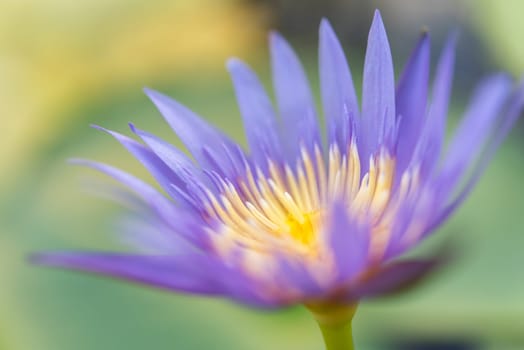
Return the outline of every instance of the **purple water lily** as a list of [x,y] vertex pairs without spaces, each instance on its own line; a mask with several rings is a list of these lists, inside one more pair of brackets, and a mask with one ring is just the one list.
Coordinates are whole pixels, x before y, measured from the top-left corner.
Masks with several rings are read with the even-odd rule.
[[[132,131],[142,142],[106,129],[148,169],[162,187],[165,194],[129,174],[108,165],[82,160],[76,162],[102,171],[128,187],[142,203],[141,211],[127,227],[141,252],[133,253],[70,252],[35,255],[37,263],[98,273],[179,292],[226,297],[256,307],[272,307],[298,303],[305,304],[316,313],[320,322],[335,309],[350,318],[359,299],[394,292],[425,274],[436,264],[435,260],[397,260],[399,256],[419,243],[447,218],[467,196],[496,149],[518,117],[524,103],[524,83],[514,88],[512,80],[504,74],[491,75],[480,83],[463,118],[445,151],[443,147],[454,65],[455,36],[450,37],[440,57],[430,95],[430,37],[423,32],[396,85],[389,44],[380,15],[377,10],[371,27],[365,59],[361,107],[358,102],[349,68],[340,43],[327,20],[320,24],[319,67],[322,102],[327,134],[323,143],[313,97],[304,70],[292,48],[278,33],[270,34],[270,46],[276,109],[252,69],[238,59],[232,59],[226,64],[232,78],[249,145],[249,153],[181,104],[160,93],[147,89],[146,93],[191,153],[192,158],[168,143],[131,125]],[[345,348],[342,341],[330,346],[327,339],[328,348]]]

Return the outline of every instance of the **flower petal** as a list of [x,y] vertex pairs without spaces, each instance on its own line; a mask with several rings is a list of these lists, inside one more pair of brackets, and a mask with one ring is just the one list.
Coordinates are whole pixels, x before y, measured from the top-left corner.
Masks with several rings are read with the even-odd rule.
[[383,259],[385,261],[396,257],[402,254],[412,247],[419,243],[424,236],[425,231],[429,225],[430,222],[435,215],[435,210],[441,205],[433,188],[429,186],[420,186],[416,192],[405,198],[399,206],[395,215],[395,220],[391,224],[390,231]]
[[206,196],[203,187],[209,188],[211,184],[206,178],[201,170],[197,168],[191,160],[181,151],[167,142],[147,132],[141,130],[130,124],[131,130],[143,140],[156,155],[160,159],[169,167],[179,180],[177,183],[171,183],[171,190],[174,190],[177,195],[177,199],[189,202],[198,207],[204,204]]
[[189,254],[177,256],[153,256],[130,254],[104,253],[66,252],[64,253],[41,253],[33,256],[31,260],[35,263],[49,266],[60,267],[105,275],[155,287],[175,291],[212,295],[221,294],[225,291],[220,279],[222,265],[218,264],[205,256],[198,254]]
[[402,173],[409,163],[412,157],[416,145],[419,140],[426,113],[428,88],[430,65],[430,39],[428,33],[424,32],[421,36],[418,43],[409,60],[402,74],[397,88],[396,97],[396,103],[397,113],[400,117],[400,124],[397,138],[396,165],[398,173]]
[[385,266],[371,276],[359,283],[359,285],[349,293],[348,298],[352,300],[359,300],[363,298],[374,298],[393,294],[405,291],[418,285],[424,278],[443,264],[448,258],[437,257],[432,259],[422,260],[407,260],[395,262]]
[[243,155],[238,152],[239,147],[229,138],[220,132],[189,109],[172,99],[158,92],[145,88],[145,92],[156,106],[165,119],[198,162],[204,167],[211,167],[224,176],[234,178],[239,175],[239,171],[244,169],[244,162]]
[[143,145],[128,137],[117,132],[109,130],[99,126],[94,125],[95,128],[103,131],[111,135],[125,147],[134,157],[138,159],[158,182],[167,193],[178,200],[183,200],[173,189],[172,184],[179,187],[183,185],[184,181],[168,167],[166,165],[162,160],[158,158],[156,154]]
[[138,129],[132,124],[130,124],[131,130],[144,141],[155,154],[172,170],[180,177],[191,176],[197,176],[198,171],[191,160],[184,153],[174,146],[163,140],[145,131]]
[[280,115],[283,121],[283,133],[282,138],[286,143],[290,157],[293,161],[300,156],[300,148],[304,147],[313,154],[315,145],[320,145],[320,137],[314,102],[307,77],[299,60],[292,48],[283,37],[276,33],[272,33],[270,38],[271,58],[273,81],[277,102],[279,109]]
[[319,35],[319,68],[322,99],[328,136],[328,145],[337,144],[342,152],[347,151],[351,135],[357,131],[355,129],[360,116],[359,108],[350,70],[341,45],[335,33],[328,20],[323,19],[320,26]]
[[369,256],[369,232],[364,225],[357,222],[349,217],[347,206],[343,201],[336,201],[331,210],[331,216],[327,230],[330,246],[333,253],[340,281],[345,282],[352,279],[360,273],[366,266]]
[[524,108],[524,80],[522,80],[510,100],[509,106],[503,115],[501,125],[492,135],[484,153],[480,157],[478,163],[471,172],[472,174],[458,194],[451,202],[445,205],[440,213],[429,228],[427,234],[433,229],[449,217],[455,210],[465,199],[469,194],[489,164],[496,151],[515,123],[521,114]]
[[433,87],[433,94],[432,99],[426,120],[422,131],[422,135],[419,140],[414,158],[414,163],[421,163],[420,168],[424,177],[432,173],[437,166],[445,136],[446,122],[448,112],[448,108],[452,87],[455,58],[456,35],[454,33],[448,40],[446,45],[442,52],[437,68],[436,75]]
[[73,164],[86,166],[106,174],[127,187],[143,199],[148,204],[153,207],[157,208],[161,211],[167,213],[174,213],[174,205],[164,196],[153,187],[132,175],[109,165],[88,160],[80,159],[71,159],[69,163]]
[[147,204],[152,208],[153,212],[161,220],[168,225],[177,233],[196,246],[204,249],[208,247],[208,239],[200,224],[194,217],[196,213],[177,207],[163,195],[154,188],[141,180],[117,168],[108,165],[87,160],[77,159],[73,159],[70,163],[87,166],[106,174],[124,185],[134,192]]
[[227,66],[232,78],[241,114],[243,118],[247,139],[254,158],[259,165],[265,165],[269,157],[276,160],[280,158],[282,152],[278,132],[276,116],[271,102],[258,78],[248,65],[237,59],[229,59]]
[[448,149],[439,179],[446,188],[448,193],[452,192],[461,177],[472,164],[483,148],[484,143],[486,142],[505,103],[511,90],[511,79],[505,75],[500,74],[488,78],[483,81],[474,93],[471,104],[457,129]]
[[[362,107],[362,129],[363,155],[362,159],[365,160],[371,155],[377,151],[379,147],[392,141],[396,123],[395,96],[395,91],[394,74],[391,53],[386,32],[379,11],[377,10],[369,33],[368,44],[365,57],[363,84]],[[367,166],[365,161],[362,163]]]
[[275,283],[278,285],[281,292],[278,298],[282,304],[286,304],[295,303],[299,300],[315,299],[320,297],[325,291],[314,278],[311,273],[305,265],[282,254],[277,261],[277,270],[275,273]]
[[120,240],[139,252],[145,254],[166,255],[177,255],[186,253],[194,250],[194,247],[182,236],[177,234],[173,234],[173,230],[169,226],[162,222],[153,218],[147,216],[145,212],[141,212],[137,215],[133,216],[127,216],[119,221],[117,225],[117,233]]

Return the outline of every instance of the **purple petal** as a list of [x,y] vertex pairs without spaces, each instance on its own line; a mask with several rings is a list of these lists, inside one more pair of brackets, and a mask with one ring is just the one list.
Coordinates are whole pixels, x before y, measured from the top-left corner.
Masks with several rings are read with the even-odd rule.
[[206,249],[208,245],[208,240],[206,235],[202,228],[202,223],[197,222],[199,218],[197,213],[178,208],[164,196],[151,186],[137,178],[121,170],[108,165],[87,160],[75,159],[70,161],[74,164],[87,166],[106,174],[124,185],[137,194],[146,203],[152,208],[154,213],[165,223],[171,226],[174,231],[179,234],[198,247]]
[[269,156],[272,159],[278,159],[281,155],[281,149],[276,117],[272,104],[263,87],[256,75],[249,66],[237,59],[232,59],[227,62],[227,67],[232,77],[239,106],[243,119],[246,132],[246,136],[252,153],[256,161],[261,165],[265,164]]
[[[141,138],[150,148],[156,155],[160,159],[169,167],[179,180],[178,182],[173,182],[171,189],[174,189],[177,194],[177,199],[181,199],[187,202],[191,202],[198,206],[204,202],[206,197],[202,189],[203,185],[209,185],[202,171],[196,167],[192,161],[181,151],[167,142],[151,134],[136,128],[131,124],[130,126],[133,132]],[[198,203],[194,202],[198,197]]]
[[398,210],[394,221],[391,225],[391,231],[384,255],[384,260],[389,260],[402,254],[412,247],[419,243],[430,220],[435,214],[436,209],[440,204],[429,189],[430,188],[420,187],[417,194],[409,197],[403,201]]
[[138,159],[153,176],[167,193],[178,200],[182,200],[173,189],[172,184],[179,187],[183,184],[183,180],[178,176],[158,158],[156,154],[146,147],[130,138],[117,132],[106,129],[95,125],[94,127],[111,135],[125,147],[134,157]]
[[433,87],[433,94],[427,118],[422,131],[422,136],[419,141],[414,159],[415,163],[421,162],[421,170],[424,177],[432,172],[436,168],[441,152],[444,140],[448,108],[452,87],[455,57],[456,35],[452,35],[448,40],[439,60],[437,68],[436,76]]
[[153,207],[155,207],[166,213],[171,213],[175,212],[173,203],[170,201],[153,187],[132,175],[109,165],[88,160],[78,159],[71,159],[70,163],[89,167],[106,174],[130,189],[146,202]]
[[447,259],[439,258],[427,260],[409,260],[392,263],[383,267],[377,272],[370,277],[359,283],[358,287],[352,289],[347,298],[357,300],[364,298],[373,298],[392,294],[407,290],[417,285],[421,280],[432,272],[443,263]]
[[280,305],[278,300],[267,300],[260,296],[255,285],[240,272],[231,269],[215,258],[199,254],[188,254],[176,256],[154,256],[130,254],[106,253],[66,252],[64,253],[41,253],[31,256],[30,260],[34,263],[47,266],[63,268],[93,273],[176,292],[215,296],[224,296],[255,307],[271,308]]
[[290,152],[290,156],[293,160],[300,155],[300,147],[304,146],[313,154],[314,145],[320,145],[320,139],[318,123],[315,110],[314,102],[306,75],[300,61],[291,47],[279,34],[273,33],[270,38],[272,72],[273,74],[273,82],[280,114],[283,121],[284,135],[282,135]]
[[[290,289],[296,292],[298,294],[292,298],[294,299],[287,302],[296,303],[298,299],[315,299],[321,296],[325,292],[315,280],[304,264],[298,261],[294,261],[287,256],[281,255],[278,260],[278,270],[275,275],[275,283],[283,290]],[[286,299],[282,299],[282,303],[286,303]]]
[[222,267],[203,255],[189,254],[178,256],[153,256],[111,253],[99,253],[68,252],[64,253],[41,253],[32,257],[32,261],[38,264],[95,273],[174,291],[213,295],[222,294],[224,290],[223,285],[220,280],[222,273]]
[[507,112],[503,113],[502,122],[499,128],[494,132],[492,137],[478,163],[471,172],[472,176],[468,179],[459,194],[448,204],[443,208],[441,212],[436,218],[432,224],[429,231],[437,226],[449,217],[455,210],[465,199],[469,194],[489,164],[496,151],[511,129],[524,109],[524,79],[520,84],[511,98]]
[[[146,93],[172,128],[195,158],[203,167],[218,166],[215,170],[224,176],[234,178],[239,175],[237,169],[243,169],[244,165],[244,161],[241,154],[238,153],[238,147],[233,141],[206,122],[189,109],[166,96],[153,90],[145,89]],[[216,160],[213,164],[209,164],[209,156]],[[207,146],[207,149],[210,154],[206,154],[203,144]],[[201,142],[205,139],[205,143]]]
[[451,191],[482,150],[483,146],[493,129],[494,124],[496,120],[500,115],[501,110],[505,103],[511,90],[511,81],[507,76],[500,74],[484,80],[474,94],[471,104],[457,129],[448,149],[447,155],[444,161],[442,172],[438,179],[445,185],[447,190]]
[[330,246],[334,256],[340,280],[345,282],[352,279],[360,273],[365,268],[368,261],[369,253],[369,230],[366,230],[364,226],[351,219],[349,216],[347,207],[343,201],[334,203],[331,213],[329,224],[327,231],[330,242]]
[[[395,111],[395,89],[393,65],[390,49],[386,33],[379,11],[377,10],[375,14],[369,34],[364,66],[364,70],[362,104],[362,136],[364,160],[368,159],[370,155],[377,151],[379,147],[389,142],[395,129],[396,120]],[[367,164],[366,160],[362,164]]]
[[430,41],[428,33],[423,33],[402,74],[397,88],[396,101],[397,115],[401,116],[398,136],[397,137],[397,172],[402,173],[409,163],[411,159],[420,136],[426,113],[428,87],[430,64]]
[[145,254],[166,255],[177,255],[195,251],[195,247],[189,242],[182,235],[174,234],[173,229],[161,221],[147,216],[144,212],[140,212],[140,216],[126,217],[120,220],[117,225],[117,233],[120,240],[140,252]]
[[196,176],[198,171],[191,160],[184,153],[174,146],[167,142],[145,131],[141,130],[130,124],[131,130],[142,139],[157,156],[170,168],[181,177],[186,176]]
[[350,136],[357,130],[352,130],[352,125],[356,125],[359,119],[360,112],[350,70],[341,45],[333,29],[327,20],[323,19],[320,26],[319,38],[319,68],[322,99],[328,136],[328,145],[337,144],[340,150],[345,152],[350,142]]

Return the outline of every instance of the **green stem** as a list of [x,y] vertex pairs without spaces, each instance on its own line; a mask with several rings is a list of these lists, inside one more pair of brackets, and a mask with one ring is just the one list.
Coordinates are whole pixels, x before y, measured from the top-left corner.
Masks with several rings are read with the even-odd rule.
[[352,319],[356,311],[357,305],[343,305],[322,304],[318,305],[307,305],[307,307],[313,314],[318,324],[323,336],[324,342],[326,346],[326,350],[353,350],[354,348],[352,333]]

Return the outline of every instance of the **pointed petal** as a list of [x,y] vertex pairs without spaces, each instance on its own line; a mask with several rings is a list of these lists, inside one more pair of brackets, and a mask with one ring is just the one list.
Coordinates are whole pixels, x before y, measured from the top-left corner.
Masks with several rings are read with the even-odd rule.
[[349,217],[347,206],[344,202],[340,201],[334,204],[332,210],[329,225],[327,230],[330,241],[330,246],[333,253],[340,280],[344,282],[351,280],[360,273],[365,268],[368,261],[369,251],[369,231],[361,224]]
[[220,265],[215,264],[209,259],[202,255],[194,254],[188,254],[181,256],[151,256],[130,254],[104,253],[67,252],[63,253],[41,253],[32,257],[32,261],[37,264],[83,271],[109,276],[172,291],[186,292],[210,295],[215,295],[223,293],[223,287],[220,281]]
[[209,189],[211,184],[206,181],[205,176],[183,152],[167,142],[149,133],[139,129],[130,123],[131,130],[144,141],[155,154],[161,160],[166,164],[177,177],[180,181],[170,184],[170,190],[175,190],[178,200],[189,201],[193,203],[197,197],[201,205],[206,197],[202,190],[202,186],[206,185]]
[[108,276],[175,292],[228,297],[239,302],[255,307],[270,308],[280,305],[277,301],[262,298],[255,285],[241,273],[226,266],[220,261],[213,257],[200,254],[189,254],[173,256],[159,256],[113,253],[65,252],[39,253],[30,257],[31,262],[41,265],[76,270]]
[[328,145],[337,144],[342,152],[346,151],[350,142],[350,136],[357,130],[351,130],[353,125],[356,125],[360,116],[359,108],[350,70],[341,45],[333,29],[327,20],[323,19],[320,26],[319,35],[319,69],[322,100],[328,136]]
[[101,172],[111,177],[131,190],[139,196],[145,202],[151,206],[167,214],[175,212],[173,203],[171,202],[163,195],[150,185],[130,174],[121,170],[106,164],[96,162],[82,159],[71,159],[69,163],[79,165],[86,166]]
[[163,140],[152,134],[137,128],[132,124],[130,124],[131,130],[144,141],[144,142],[167,166],[180,176],[187,174],[195,177],[197,170],[191,159],[180,150],[171,144]]
[[397,170],[400,174],[406,168],[413,155],[415,147],[421,135],[421,131],[426,113],[429,75],[430,67],[430,41],[428,33],[423,33],[415,49],[411,55],[405,68],[402,74],[397,88],[396,101],[397,115],[401,116],[399,130],[397,138]]
[[[377,151],[379,147],[391,141],[395,127],[396,122],[394,72],[390,48],[384,26],[379,12],[376,11],[369,34],[364,66],[364,72],[362,104],[362,124],[363,160],[368,159],[370,155]],[[362,164],[366,164],[365,160]]]
[[501,125],[493,134],[490,138],[491,139],[486,148],[478,163],[471,172],[472,174],[456,197],[452,199],[450,203],[445,205],[430,227],[429,231],[436,227],[448,218],[455,210],[467,197],[471,192],[477,182],[489,164],[496,151],[524,110],[524,80],[522,80],[511,98],[507,111],[503,113]]
[[178,200],[181,200],[173,190],[171,183],[177,186],[181,186],[183,183],[182,179],[174,173],[156,155],[156,154],[146,147],[130,138],[117,132],[106,129],[95,125],[94,127],[111,135],[125,147],[134,157],[138,159],[153,176],[167,193]]
[[423,260],[408,260],[392,263],[384,267],[367,279],[359,284],[359,286],[351,291],[348,299],[355,300],[359,300],[363,298],[374,298],[393,294],[403,292],[416,286],[428,275],[441,265],[448,259],[438,258]]
[[311,274],[307,267],[303,263],[295,261],[288,256],[282,254],[278,259],[278,270],[275,274],[275,283],[278,285],[281,292],[279,298],[282,304],[295,304],[299,300],[315,299],[321,296],[324,291]]
[[425,124],[422,131],[422,136],[419,141],[414,159],[414,163],[421,163],[420,167],[424,177],[432,172],[437,167],[445,136],[446,122],[448,113],[448,109],[452,86],[455,58],[455,50],[457,37],[454,33],[448,40],[443,50],[438,63],[435,80],[433,86],[432,99]]
[[[244,165],[243,160],[237,150],[238,146],[230,139],[205,121],[189,109],[172,99],[158,92],[145,88],[145,92],[156,106],[165,119],[198,162],[203,166],[215,166],[218,164],[216,171],[225,176],[233,178],[237,176],[238,169],[243,169]],[[210,154],[206,154],[202,141],[206,140],[205,144]],[[210,156],[215,160],[214,164],[210,164],[209,160]]]
[[191,251],[194,251],[194,247],[181,235],[173,234],[173,230],[162,222],[143,215],[143,211],[141,216],[126,216],[117,223],[117,230],[118,238],[130,247],[141,253],[155,255],[175,255],[184,254]]
[[426,186],[421,186],[417,188],[416,192],[404,198],[396,211],[394,220],[390,225],[390,232],[383,259],[388,260],[401,255],[409,249],[419,243],[431,221],[435,215],[435,211],[439,206],[438,196]]
[[130,174],[111,166],[104,164],[82,159],[72,159],[70,162],[74,164],[86,166],[106,174],[127,187],[141,198],[165,224],[170,226],[175,232],[181,235],[196,246],[202,248],[207,248],[209,243],[208,238],[201,226],[200,217],[193,212],[177,207],[168,199],[154,188],[148,184]]
[[475,160],[483,148],[483,146],[493,129],[495,123],[511,91],[511,81],[506,75],[500,74],[488,78],[483,81],[475,92],[469,107],[457,129],[453,138],[450,143],[446,157],[444,161],[442,172],[439,178],[449,191],[458,183],[462,176]]
[[276,116],[271,102],[258,78],[248,65],[237,59],[230,59],[226,65],[231,75],[233,82],[241,114],[243,118],[247,139],[252,153],[258,164],[266,164],[268,157],[277,160],[281,154],[281,149],[278,131]]
[[273,77],[273,82],[280,114],[283,121],[283,132],[286,134],[282,136],[290,152],[290,156],[293,160],[300,155],[300,147],[303,146],[313,155],[314,145],[320,145],[320,140],[319,129],[315,109],[314,102],[307,77],[299,60],[292,48],[279,34],[273,33],[270,38],[271,56],[271,61]]

